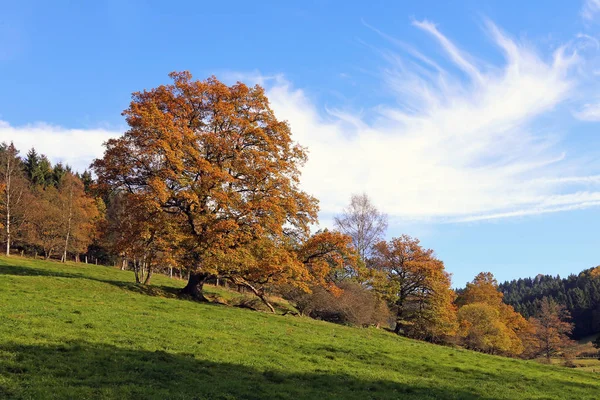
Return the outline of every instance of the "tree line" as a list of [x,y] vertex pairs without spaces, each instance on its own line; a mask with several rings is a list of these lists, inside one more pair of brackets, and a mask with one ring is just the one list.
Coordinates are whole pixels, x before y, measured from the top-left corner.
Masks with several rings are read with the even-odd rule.
[[575,345],[570,336],[573,328],[568,310],[551,298],[544,296],[527,319],[506,302],[499,284],[490,272],[481,272],[463,289],[456,292],[451,289],[450,275],[446,272],[442,261],[437,258],[432,250],[423,248],[418,240],[405,235],[388,241],[382,240],[387,224],[385,216],[377,210],[366,194],[352,196],[350,206],[335,220],[337,229],[351,237],[355,249],[365,249],[359,257],[367,271],[361,285],[381,298],[391,315],[395,332],[409,337],[433,342],[457,345],[481,352],[526,358],[568,356]]
[[498,284],[490,273],[481,273],[458,294],[451,287],[451,277],[433,251],[422,246],[418,239],[405,235],[385,240],[387,216],[376,208],[366,194],[353,195],[348,206],[335,219],[335,229],[311,232],[311,226],[317,222],[318,200],[300,188],[301,168],[308,158],[307,150],[293,141],[290,126],[275,117],[262,87],[238,83],[228,86],[213,77],[203,81],[193,80],[189,72],[170,73],[173,83],[134,93],[129,107],[123,112],[129,128],[121,137],[106,141],[104,156],[91,164],[91,172],[75,173],[67,166],[51,163],[32,149],[23,159],[11,143],[0,148],[2,201],[0,205],[7,256],[12,249],[68,260],[91,256],[133,271],[138,284],[149,284],[153,273],[175,273],[188,280],[180,295],[205,302],[204,285],[208,282],[227,282],[252,292],[272,313],[276,311],[270,299],[273,294],[285,298],[301,314],[334,322],[364,326],[388,326],[398,334],[430,342],[455,344],[486,353],[532,357],[564,353],[571,327],[565,308],[547,296],[527,318],[506,302]]
[[0,223],[7,257],[13,251],[44,256],[46,260],[57,255],[62,261],[72,258],[78,260],[80,255],[87,253],[89,245],[94,241],[103,206],[92,196],[88,194],[92,180],[91,174],[87,171],[82,174],[75,173],[69,166],[59,163],[52,165],[48,158],[32,149],[24,157],[20,157],[19,152],[12,143],[3,143],[0,147],[0,189],[2,194],[0,200]]
[[504,293],[506,302],[511,305],[522,314],[527,317],[535,314],[544,298],[549,298],[565,307],[571,315],[574,326],[573,333],[573,338],[578,339],[600,332],[600,281],[597,277],[600,273],[600,267],[587,269],[578,274],[572,274],[565,278],[558,276],[538,275],[534,278],[525,278],[509,281],[500,285],[500,290]]

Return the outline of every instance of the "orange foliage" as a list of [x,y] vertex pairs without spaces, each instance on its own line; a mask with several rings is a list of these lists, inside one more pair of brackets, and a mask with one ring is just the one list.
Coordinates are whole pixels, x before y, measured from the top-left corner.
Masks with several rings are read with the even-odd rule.
[[574,347],[577,343],[569,339],[569,335],[573,329],[573,324],[569,322],[570,318],[569,313],[563,305],[556,303],[553,299],[543,298],[538,312],[535,317],[530,318],[532,328],[532,345],[529,353],[534,356],[541,355],[545,357],[549,360],[553,355],[559,355],[570,347]]
[[96,234],[96,225],[100,216],[100,212],[96,201],[85,193],[81,180],[71,173],[67,172],[58,188],[51,186],[44,188],[39,188],[25,194],[31,203],[36,205],[29,209],[25,225],[27,241],[41,248],[44,252],[46,258],[50,258],[56,252],[61,251],[63,261],[66,261],[68,254],[79,254],[85,252]]
[[450,287],[450,275],[445,271],[443,262],[436,258],[431,249],[424,249],[420,244],[419,240],[404,235],[389,242],[380,242],[374,247],[373,268],[380,273],[374,277],[372,285],[379,291],[396,307],[396,333],[402,332],[410,336],[436,341],[454,333],[456,322],[456,309],[453,302],[455,296]]
[[67,172],[58,188],[59,192],[59,200],[62,213],[62,220],[65,237],[63,251],[63,261],[66,261],[68,253],[80,254],[86,252],[93,239],[97,232],[97,225],[101,217],[99,207],[99,205],[96,200],[86,194],[82,180],[70,172]]
[[356,274],[358,263],[358,255],[352,244],[352,238],[339,232],[324,230],[313,235],[302,245],[298,251],[297,257],[309,271],[311,278],[311,283],[325,287],[335,291],[338,290],[337,286],[343,279]]
[[124,258],[124,262],[132,261],[137,283],[148,284],[155,266],[179,266],[182,254],[179,246],[181,238],[178,232],[178,227],[183,221],[176,215],[169,215],[154,207],[153,203],[148,201],[146,197],[131,193],[119,192],[111,200],[110,207],[107,214],[104,241],[113,252]]
[[202,282],[208,277],[225,273],[230,276],[238,273],[217,260],[229,257],[239,249],[268,236],[278,243],[291,235],[301,239],[308,234],[308,224],[316,220],[317,201],[298,188],[300,175],[299,168],[307,159],[304,149],[292,141],[290,128],[286,122],[278,121],[270,108],[263,89],[258,86],[250,88],[240,82],[229,87],[212,77],[204,81],[194,81],[188,72],[170,73],[174,83],[134,94],[130,106],[124,113],[130,128],[121,138],[108,140],[104,157],[94,162],[93,167],[101,186],[114,189],[119,188],[144,197],[156,208],[168,213],[182,216],[186,223],[180,232],[188,237],[183,242],[192,274],[186,292],[200,298]]
[[466,347],[485,352],[512,355],[520,355],[524,350],[523,340],[531,331],[531,327],[527,320],[512,307],[503,302],[503,295],[498,289],[498,283],[490,272],[482,272],[476,276],[472,282],[467,284],[466,288],[456,301],[459,306],[458,317],[460,327],[459,332],[459,338]]

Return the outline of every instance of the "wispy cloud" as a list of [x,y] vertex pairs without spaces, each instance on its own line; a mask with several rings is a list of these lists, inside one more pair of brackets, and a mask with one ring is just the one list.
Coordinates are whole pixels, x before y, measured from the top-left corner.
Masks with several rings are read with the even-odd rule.
[[413,25],[421,29],[430,34],[437,39],[442,47],[454,63],[474,80],[482,83],[483,79],[480,72],[471,61],[468,60],[469,56],[457,48],[456,45],[447,38],[437,29],[436,25],[426,20],[422,21],[414,21]]
[[[305,188],[319,197],[324,214],[338,213],[352,192],[367,191],[382,209],[397,218],[445,221],[472,221],[548,213],[600,205],[600,180],[579,166],[578,161],[563,150],[558,132],[541,129],[535,125],[539,119],[551,114],[571,97],[577,84],[573,71],[580,63],[578,56],[566,46],[560,47],[550,55],[542,56],[536,50],[509,37],[490,21],[486,22],[486,30],[505,58],[504,63],[496,65],[477,59],[450,40],[430,21],[415,21],[414,25],[432,37],[447,55],[447,59],[437,61],[373,28],[379,34],[401,49],[399,54],[387,49],[381,52],[389,64],[382,72],[384,81],[400,100],[401,106],[381,105],[374,110],[376,117],[368,119],[359,114],[338,110],[325,112],[310,100],[304,91],[281,79],[271,84],[268,93],[277,115],[289,121],[296,139],[309,148],[310,156],[303,178]],[[439,66],[453,64],[462,74]]]
[[[570,106],[579,82],[578,73],[583,63],[577,46],[565,45],[548,54],[540,54],[534,47],[511,38],[490,21],[486,21],[484,29],[505,59],[499,63],[477,57],[449,38],[431,21],[414,21],[413,25],[443,50],[444,57],[437,57],[369,26],[387,45],[375,48],[385,65],[371,74],[381,77],[386,88],[394,94],[398,102],[382,104],[359,112],[342,108],[327,108],[315,103],[305,90],[296,87],[282,75],[264,76],[258,72],[229,74],[224,78],[263,84],[278,118],[289,121],[295,139],[309,149],[309,160],[303,171],[303,187],[321,200],[322,218],[326,220],[343,208],[351,193],[366,191],[394,220],[471,221],[497,219],[578,209],[600,205],[600,168],[588,162],[584,168],[579,159],[587,155],[567,153],[559,132],[539,122],[566,106]],[[46,125],[12,126],[0,121],[0,140],[13,140],[24,152],[33,145],[56,161],[66,162],[81,170],[102,153],[102,142],[121,133],[113,130],[78,130]],[[600,107],[589,105],[583,108],[578,118],[600,119]]]
[[589,104],[584,104],[582,108],[578,111],[573,112],[573,115],[578,119],[585,121],[600,121],[600,103],[587,103]]
[[598,12],[600,12],[600,0],[584,0],[583,6],[581,10],[581,15],[583,19],[589,21],[593,20]]

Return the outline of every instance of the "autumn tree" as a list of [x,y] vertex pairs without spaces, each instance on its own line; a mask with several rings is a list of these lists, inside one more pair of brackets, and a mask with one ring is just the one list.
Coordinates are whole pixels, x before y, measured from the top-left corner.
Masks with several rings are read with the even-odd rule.
[[539,355],[543,356],[548,360],[555,355],[561,354],[564,350],[574,346],[575,342],[570,339],[569,336],[573,329],[573,324],[569,322],[570,315],[564,306],[559,304],[550,298],[543,298],[540,304],[538,312],[535,317],[529,318],[533,328],[533,338],[535,339],[533,349],[533,355]]
[[341,215],[335,217],[335,226],[341,232],[350,236],[354,246],[363,261],[367,264],[372,253],[373,247],[376,243],[382,240],[388,225],[386,215],[378,210],[367,195],[368,194],[353,194],[348,207],[344,209]]
[[460,343],[467,348],[478,351],[493,354],[510,354],[522,352],[522,345],[520,340],[516,333],[512,330],[503,322],[498,308],[483,302],[479,302],[465,305],[458,310],[459,331]]
[[221,258],[212,261],[219,264],[220,278],[227,280],[236,285],[247,288],[263,302],[272,313],[276,312],[268,297],[269,292],[275,287],[289,285],[300,288],[300,290],[306,290],[312,278],[305,267],[294,255],[290,241],[284,237],[276,237],[264,236],[240,247],[235,251],[225,252]]
[[182,293],[201,299],[204,281],[225,272],[229,276],[239,276],[238,272],[219,262],[232,252],[263,237],[307,236],[308,224],[316,220],[317,201],[299,189],[300,167],[306,160],[305,150],[292,141],[289,124],[277,120],[261,87],[249,87],[240,82],[229,87],[212,77],[204,81],[193,81],[190,72],[170,73],[174,83],[134,94],[129,109],[123,111],[130,129],[121,137],[107,141],[104,157],[92,164],[100,185],[111,190],[124,190],[143,197],[155,207],[166,213],[182,216],[187,221],[181,232],[185,237],[181,243],[188,258],[189,280]]
[[377,293],[355,282],[349,280],[339,283],[339,291],[335,292],[319,286],[313,287],[310,293],[300,293],[300,296],[293,298],[293,303],[296,309],[303,315],[318,319],[336,323],[359,326],[375,326],[388,325],[390,318],[390,312],[386,304]]
[[85,191],[83,181],[68,170],[65,170],[58,185],[58,199],[62,213],[61,217],[63,230],[64,244],[61,260],[66,263],[68,253],[74,253],[78,254],[86,251],[93,238],[99,213],[98,207],[95,199],[87,195]]
[[65,239],[64,212],[62,208],[61,200],[59,191],[54,186],[50,186],[45,189],[40,188],[34,192],[32,203],[34,205],[28,212],[26,235],[26,239],[28,243],[42,250],[45,258],[48,259],[62,248]]
[[488,272],[481,272],[474,278],[472,282],[467,283],[466,287],[457,298],[456,302],[460,306],[480,302],[495,306],[501,305],[503,301],[503,294],[498,289],[498,283],[492,273]]
[[104,241],[112,252],[119,255],[125,263],[130,263],[134,272],[136,283],[149,284],[151,278],[156,267],[160,265],[179,265],[180,255],[178,229],[181,220],[177,220],[178,215],[170,215],[157,208],[143,196],[125,192],[117,192],[112,198],[108,208],[104,236]]
[[454,294],[450,287],[450,276],[444,269],[444,263],[436,258],[432,250],[423,248],[418,240],[404,235],[387,242],[383,241],[374,246],[373,268],[381,274],[373,280],[373,286],[384,295],[396,310],[396,323],[395,332],[404,334],[409,336],[432,340],[442,340],[444,336],[453,335],[456,323],[456,310],[453,304]]
[[326,231],[318,232],[300,243],[286,236],[279,237],[264,236],[251,243],[239,247],[237,251],[230,251],[218,262],[222,264],[220,277],[240,286],[246,287],[259,298],[274,313],[274,308],[270,303],[267,296],[269,290],[280,290],[290,300],[308,297],[317,286],[338,295],[340,291],[339,285],[345,275],[354,273],[357,262],[357,255],[351,244],[351,238],[338,232]]
[[288,285],[284,292],[284,297],[293,304],[304,315],[333,322],[346,323],[362,326],[367,325],[378,325],[387,323],[389,315],[389,310],[378,292],[359,284],[366,280],[362,275],[369,276],[369,271],[364,270],[359,261],[359,256],[353,246],[351,237],[340,232],[324,230],[316,233],[298,247],[296,254],[297,259],[305,266],[309,279],[294,286]]
[[352,243],[352,238],[349,236],[340,232],[323,230],[311,236],[304,242],[299,247],[296,253],[298,259],[306,268],[310,274],[312,283],[327,288],[334,288],[347,278],[354,276],[358,273],[358,254]]
[[12,242],[15,235],[20,229],[25,220],[26,208],[26,201],[28,193],[28,185],[23,172],[22,160],[18,157],[19,153],[11,141],[10,145],[3,142],[0,146],[0,188],[1,192],[0,203],[0,213],[2,217],[3,232],[6,245],[6,255],[9,256]]
[[48,186],[34,185],[30,195],[32,207],[28,210],[28,217],[26,223],[26,242],[42,250],[45,257],[49,258],[56,254],[60,254],[61,261],[65,262],[69,254],[77,255],[86,251],[94,236],[100,215],[100,206],[97,200],[87,195],[84,191],[82,182],[75,174],[65,171],[60,183],[57,187],[53,184]]
[[484,352],[511,355],[520,355],[524,350],[523,339],[530,331],[529,323],[509,305],[503,303],[503,295],[498,289],[498,283],[491,273],[485,272],[477,275],[472,282],[468,283],[465,289],[458,297],[456,301],[459,307],[458,314],[459,330],[458,335],[461,342],[465,347]]

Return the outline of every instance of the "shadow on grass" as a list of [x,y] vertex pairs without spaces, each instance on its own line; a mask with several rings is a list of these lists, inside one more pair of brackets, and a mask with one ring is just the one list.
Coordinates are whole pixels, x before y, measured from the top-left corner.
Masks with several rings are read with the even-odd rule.
[[160,351],[152,352],[128,349],[77,341],[61,345],[29,345],[7,344],[0,346],[0,398],[12,398],[16,399],[43,398],[71,399],[75,398],[136,399],[345,399],[490,399],[495,397],[482,397],[473,393],[450,388],[446,390],[435,388],[381,380],[362,380],[345,374],[321,372],[307,373],[291,373],[280,370],[261,370],[246,366],[195,359],[194,354],[173,354]]
[[140,294],[172,298],[177,298],[180,289],[175,287],[154,285],[144,285],[121,281],[91,277],[82,273],[71,273],[59,271],[55,271],[27,266],[5,265],[0,265],[0,275],[29,276],[41,276],[66,278],[85,279],[105,283]]
[[392,358],[385,350],[373,349],[366,349],[361,346],[352,346],[349,342],[346,347],[331,344],[314,346],[308,345],[303,347],[299,354],[323,354],[325,358],[347,365],[357,360],[368,368],[379,369],[384,365],[388,371],[394,371],[401,374],[405,371],[410,371],[411,376],[434,377],[439,382],[446,382],[458,386],[462,385],[478,387],[480,383],[496,388],[504,388],[503,393],[490,393],[491,398],[509,399],[514,398],[528,398],[521,393],[525,389],[529,389],[532,396],[546,393],[546,397],[535,398],[551,399],[556,398],[556,394],[569,394],[557,398],[598,399],[596,395],[599,387],[594,383],[593,377],[587,376],[587,383],[573,381],[573,375],[580,371],[548,369],[536,363],[524,364],[517,366],[508,364],[517,360],[506,358],[496,357],[497,368],[493,369],[488,364],[480,365],[473,359],[458,358],[449,363],[444,361],[434,354],[426,353],[420,356],[406,357],[400,360]]

